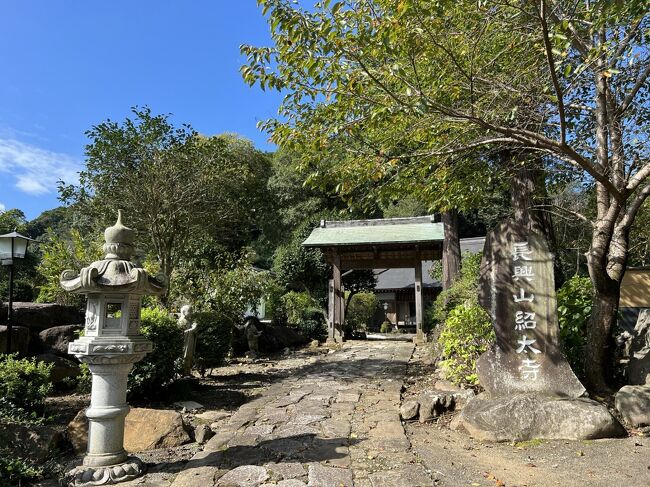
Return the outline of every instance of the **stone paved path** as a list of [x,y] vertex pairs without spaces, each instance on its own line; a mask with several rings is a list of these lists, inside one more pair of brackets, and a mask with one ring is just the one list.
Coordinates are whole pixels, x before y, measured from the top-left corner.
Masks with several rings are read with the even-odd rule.
[[350,342],[341,349],[297,370],[289,377],[272,385],[259,397],[245,404],[225,422],[223,428],[184,467],[174,480],[173,486],[264,487],[274,486],[283,487],[411,487],[432,485],[435,481],[410,450],[410,444],[398,415],[402,382],[413,348],[413,344],[402,342]]

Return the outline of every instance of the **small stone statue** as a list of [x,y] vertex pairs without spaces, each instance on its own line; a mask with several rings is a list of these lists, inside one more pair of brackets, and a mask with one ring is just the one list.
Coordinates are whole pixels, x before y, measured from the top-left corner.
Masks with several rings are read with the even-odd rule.
[[246,337],[249,349],[248,355],[252,358],[258,357],[259,352],[259,337],[262,333],[262,330],[258,328],[259,322],[258,318],[252,317],[248,317],[243,325],[237,326],[238,329],[243,330]]
[[183,364],[183,375],[191,375],[197,338],[197,323],[191,321],[192,309],[191,305],[185,305],[181,307],[179,320],[178,321],[179,326],[184,330],[184,341]]

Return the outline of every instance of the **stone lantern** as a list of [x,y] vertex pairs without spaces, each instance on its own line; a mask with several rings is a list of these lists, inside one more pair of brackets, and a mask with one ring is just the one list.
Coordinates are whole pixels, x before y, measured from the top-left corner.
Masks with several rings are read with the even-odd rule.
[[60,284],[66,291],[87,295],[87,303],[84,336],[69,344],[68,353],[74,355],[82,362],[88,364],[92,377],[91,403],[85,414],[89,421],[88,448],[82,465],[68,473],[73,486],[111,484],[136,478],[144,472],[144,465],[138,458],[128,456],[123,446],[125,417],[130,409],[126,401],[128,375],[134,363],[141,360],[153,348],[153,344],[140,334],[140,315],[142,295],[162,294],[165,288],[164,282],[148,276],[145,270],[130,261],[133,251],[134,231],[122,225],[122,214],[119,210],[116,225],[105,229],[104,259],[97,261],[82,269],[79,275],[72,271],[64,271],[61,276]]

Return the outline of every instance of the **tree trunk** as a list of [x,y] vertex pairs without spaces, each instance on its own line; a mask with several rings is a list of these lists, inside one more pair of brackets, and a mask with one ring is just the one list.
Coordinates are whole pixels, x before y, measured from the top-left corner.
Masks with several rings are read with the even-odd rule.
[[461,254],[460,247],[458,215],[457,210],[450,210],[442,214],[442,221],[444,228],[444,236],[442,254],[443,290],[449,289],[460,273]]
[[[594,292],[592,311],[587,327],[586,362],[586,379],[589,390],[606,393],[612,390],[614,373],[612,332],[616,327],[620,294],[620,287],[627,263],[627,251],[629,240],[629,227],[617,225],[607,219],[601,221],[595,226],[590,249],[587,255],[588,268]],[[615,212],[608,216],[615,219]]]
[[[616,324],[620,290],[620,284],[612,280],[609,285],[604,288],[594,290],[593,307],[587,329],[587,335],[585,369],[588,389],[597,392],[611,392],[611,379],[613,375],[613,369],[611,348],[612,342],[612,332]],[[590,272],[601,272],[601,269],[592,269],[591,264],[589,268]]]

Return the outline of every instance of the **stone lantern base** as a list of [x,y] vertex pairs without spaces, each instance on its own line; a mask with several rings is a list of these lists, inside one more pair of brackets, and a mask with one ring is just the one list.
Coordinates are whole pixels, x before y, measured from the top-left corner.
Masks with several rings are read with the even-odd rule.
[[146,466],[138,457],[129,457],[126,462],[117,465],[96,467],[86,466],[80,466],[70,471],[66,475],[66,479],[69,486],[82,487],[114,484],[134,479],[142,475],[146,472]]

